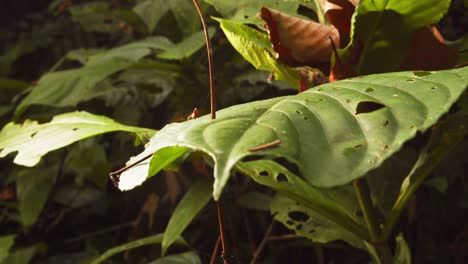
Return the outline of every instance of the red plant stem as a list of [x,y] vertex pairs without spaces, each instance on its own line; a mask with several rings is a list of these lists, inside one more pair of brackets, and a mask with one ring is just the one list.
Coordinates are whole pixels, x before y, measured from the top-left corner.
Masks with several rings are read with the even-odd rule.
[[193,2],[195,6],[200,17],[201,22],[204,30],[206,46],[208,59],[209,77],[210,87],[210,103],[211,119],[215,119],[216,117],[216,112],[214,100],[215,98],[213,80],[214,76],[213,75],[213,63],[212,52],[211,43],[208,30],[201,10],[197,0],[193,0]]
[[221,200],[220,199],[217,203],[216,201],[218,216],[218,221],[219,227],[220,237],[222,248],[222,253],[224,264],[229,264],[227,260],[228,256],[227,255],[225,239],[224,234],[224,230],[223,226],[222,217]]
[[269,226],[262,240],[254,253],[251,261],[250,264],[254,264],[257,263],[257,259],[263,250],[266,244],[274,226],[275,220],[273,220]]
[[257,146],[249,149],[248,151],[250,152],[254,152],[263,150],[271,148],[278,146],[281,142],[281,141],[282,140],[278,139],[272,142]]
[[210,264],[215,264],[216,260],[216,257],[219,250],[219,245],[221,240],[221,236],[218,236],[218,238],[215,244],[214,251],[213,249],[212,255],[210,260]]

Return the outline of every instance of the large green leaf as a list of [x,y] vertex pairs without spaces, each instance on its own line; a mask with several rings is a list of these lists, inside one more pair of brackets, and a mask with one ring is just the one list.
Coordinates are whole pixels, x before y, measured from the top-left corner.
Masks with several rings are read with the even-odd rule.
[[194,251],[187,251],[189,252],[185,252],[173,255],[166,256],[158,259],[149,263],[150,264],[200,264],[202,263],[200,258],[196,252]]
[[[197,51],[205,45],[205,36],[203,31],[199,31],[191,35],[180,42],[170,47],[163,52],[157,55],[159,58],[168,59],[175,59],[180,60],[188,57]],[[209,36],[212,37],[216,32],[215,28],[208,28]]]
[[116,122],[108,117],[95,115],[85,112],[73,112],[55,116],[50,123],[39,124],[35,121],[27,121],[22,124],[8,123],[0,132],[0,157],[4,157],[10,153],[18,151],[14,163],[25,166],[34,166],[40,161],[41,157],[49,152],[66,146],[82,139],[105,133],[117,131],[122,131],[140,134],[155,133],[155,131],[150,129],[128,126]]
[[272,72],[274,72],[276,79],[287,81],[290,85],[295,86],[298,84],[299,78],[298,74],[291,68],[277,61],[274,57],[275,52],[273,50],[270,42],[266,33],[254,29],[248,26],[233,21],[227,20],[217,19],[220,23],[220,25],[226,36],[235,49],[249,62],[257,69]]
[[[265,155],[284,158],[297,166],[300,174],[307,182],[315,186],[330,187],[345,184],[379,166],[386,159],[401,148],[405,142],[415,136],[418,131],[424,131],[434,124],[447,111],[465,89],[468,83],[468,67],[449,71],[429,72],[404,72],[372,75],[326,84],[296,95],[281,97],[239,105],[218,111],[215,121],[206,116],[185,122],[168,125],[152,138],[144,152],[138,155],[137,159],[154,152],[157,156],[158,152],[168,147],[180,148],[185,147],[208,154],[214,160],[214,198],[218,199],[230,175],[232,168],[243,158],[254,155]],[[278,140],[282,142],[277,146],[254,152],[248,150],[263,144],[274,142]],[[132,168],[122,174],[123,178],[136,176]],[[148,171],[148,164],[138,167],[139,172]],[[151,175],[158,171],[151,169]]]
[[150,33],[154,31],[158,23],[163,16],[169,9],[169,5],[167,4],[167,0],[146,0],[142,1],[133,8],[133,11],[138,14],[145,23]]
[[170,219],[165,231],[164,236],[162,243],[162,251],[164,256],[169,246],[180,236],[187,226],[191,223],[193,219],[203,207],[207,204],[211,197],[212,190],[210,181],[202,180],[192,185],[189,190],[177,206]]
[[387,0],[361,0],[354,14],[352,28],[352,45],[363,46],[356,69],[358,74],[366,74],[380,72],[386,72],[395,70],[406,55],[411,43],[412,33],[417,29],[430,24],[438,22],[447,11],[450,4],[450,0],[435,0],[413,1]]
[[30,105],[34,104],[47,105],[57,107],[74,106],[78,103],[92,98],[99,94],[100,90],[97,84],[109,76],[128,67],[149,54],[156,49],[164,49],[172,45],[166,38],[160,37],[147,38],[148,39],[132,43],[122,46],[90,56],[88,62],[81,68],[50,73],[43,75],[39,81],[37,86],[34,86],[31,92],[21,103],[16,110],[15,115],[17,117],[23,113]]

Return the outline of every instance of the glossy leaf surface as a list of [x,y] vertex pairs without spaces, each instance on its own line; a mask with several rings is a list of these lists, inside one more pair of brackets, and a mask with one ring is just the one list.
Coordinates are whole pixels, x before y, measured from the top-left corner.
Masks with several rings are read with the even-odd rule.
[[[386,159],[401,148],[405,142],[415,136],[418,131],[424,131],[434,124],[447,111],[465,89],[468,82],[468,67],[449,71],[431,72],[405,72],[371,75],[322,85],[297,95],[281,97],[239,105],[218,111],[216,120],[211,120],[209,115],[185,122],[168,125],[152,138],[145,151],[136,158],[140,158],[168,147],[184,147],[203,152],[210,156],[214,162],[214,199],[219,197],[233,167],[245,157],[255,155],[267,155],[273,157],[283,158],[296,165],[301,176],[310,184],[322,187],[332,187],[345,184],[379,166]],[[248,151],[255,147],[280,140],[279,144],[254,152]],[[122,177],[132,177],[132,169],[122,173]],[[148,166],[139,166],[138,172],[148,171]],[[151,169],[151,175],[158,171]]]

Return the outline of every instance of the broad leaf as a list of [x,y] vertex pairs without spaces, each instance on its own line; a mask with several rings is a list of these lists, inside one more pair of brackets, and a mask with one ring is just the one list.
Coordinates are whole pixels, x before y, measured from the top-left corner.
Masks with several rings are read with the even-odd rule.
[[0,262],[0,264],[29,264],[35,255],[42,253],[42,254],[46,251],[47,247],[46,245],[42,243],[38,243],[33,245],[21,248],[19,248],[11,252],[3,262]]
[[212,191],[211,183],[205,180],[201,180],[192,185],[191,187],[177,206],[170,219],[165,231],[164,236],[162,243],[162,254],[164,255],[171,244],[180,236],[187,226],[191,223],[193,219],[198,213],[202,209],[203,209],[210,199]]
[[122,125],[107,117],[94,115],[86,112],[73,112],[55,116],[50,123],[39,124],[35,121],[27,121],[22,124],[8,123],[0,132],[0,157],[4,157],[10,153],[14,152],[18,152],[14,160],[14,163],[25,166],[34,166],[40,161],[41,157],[49,152],[66,146],[83,139],[93,136],[109,132],[122,131],[139,134],[153,133],[156,131],[149,129]]
[[348,53],[352,51],[352,46],[357,46],[362,48],[356,66],[356,71],[360,74],[366,74],[380,72],[386,72],[395,70],[407,54],[410,47],[412,35],[419,28],[438,22],[449,8],[450,0],[401,1],[398,0],[364,0],[359,3],[353,18],[351,44],[346,50]]
[[[176,150],[182,147],[204,152],[214,160],[214,198],[218,199],[230,175],[232,168],[243,158],[254,155],[265,155],[284,158],[297,166],[300,174],[309,184],[322,187],[331,187],[345,184],[379,166],[386,159],[399,150],[405,142],[415,136],[418,131],[424,131],[434,124],[447,111],[465,89],[468,82],[468,67],[449,71],[431,72],[404,72],[372,75],[326,84],[293,96],[281,97],[238,105],[219,111],[215,120],[211,120],[209,115],[185,122],[168,125],[152,138],[145,151],[135,158],[139,159],[155,151],[155,155],[171,146]],[[125,178],[138,175],[143,171],[151,171],[150,176],[159,170],[149,169],[147,164],[138,167],[139,174],[134,175],[132,168],[121,175]],[[251,150],[266,143],[274,145],[258,151]],[[160,166],[154,163],[150,166]]]
[[[148,245],[157,244],[161,243],[163,238],[164,233],[162,233],[150,236],[141,239],[135,240],[130,242],[110,249],[91,262],[91,264],[97,264],[101,263],[107,259],[119,253],[123,252],[136,248]],[[180,245],[184,245],[187,246],[187,242],[180,238],[179,238],[174,242]]]
[[165,48],[169,46],[167,39],[160,37],[154,37],[115,48],[108,51],[102,52],[89,57],[89,61],[81,68],[50,73],[43,75],[39,81],[37,86],[34,86],[31,92],[21,103],[16,110],[15,115],[17,117],[21,115],[30,105],[34,104],[47,105],[57,107],[74,106],[80,102],[94,98],[99,91],[97,84],[109,76],[130,66],[142,58],[150,54],[152,50]]
[[310,21],[287,15],[271,8],[261,8],[261,16],[267,24],[271,42],[276,53],[276,58],[290,66],[300,66],[305,65],[316,66],[318,63],[329,62],[333,51],[331,42],[329,38],[331,37],[336,46],[340,44],[340,37],[336,28],[332,26],[323,25],[313,21]]
[[[170,0],[169,3],[171,11],[177,23],[180,30],[184,36],[189,36],[196,32],[200,30],[201,26],[201,22],[199,16],[195,7],[192,1],[180,0]],[[203,7],[208,5],[203,5],[203,2],[199,1],[199,5],[200,4],[203,12],[204,8]]]
[[276,79],[287,81],[291,85],[296,86],[299,80],[299,77],[296,72],[284,64],[277,62],[273,55],[275,53],[266,34],[247,26],[232,21],[219,19],[220,25],[226,36],[235,49],[249,62],[257,69],[271,72],[275,72]]

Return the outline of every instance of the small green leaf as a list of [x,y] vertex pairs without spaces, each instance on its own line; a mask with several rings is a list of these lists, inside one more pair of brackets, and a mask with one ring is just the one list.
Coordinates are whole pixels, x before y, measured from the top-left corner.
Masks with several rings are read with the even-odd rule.
[[275,72],[276,79],[286,81],[294,87],[298,85],[299,78],[298,74],[291,68],[277,61],[274,57],[275,52],[273,50],[270,42],[266,33],[261,32],[245,25],[228,20],[217,19],[220,23],[220,25],[226,36],[235,49],[249,62],[257,69],[271,72]]
[[210,199],[212,191],[211,183],[205,180],[200,180],[191,186],[188,191],[179,203],[173,213],[166,228],[166,230],[164,234],[164,238],[162,242],[162,251],[164,255],[169,247],[182,233],[185,229],[192,221],[201,209],[203,209]]
[[[205,45],[205,38],[204,31],[199,31],[184,39],[180,42],[168,48],[163,52],[157,55],[159,58],[166,59],[180,60],[189,57]],[[210,38],[213,37],[216,32],[215,28],[211,27],[208,29]]]
[[411,264],[411,255],[409,247],[403,236],[403,234],[399,234],[396,238],[396,247],[394,259],[394,264]]
[[[134,248],[140,247],[148,245],[157,244],[161,243],[163,239],[163,233],[162,233],[150,236],[141,239],[135,240],[125,244],[112,248],[108,250],[103,254],[91,262],[91,264],[97,264],[101,263],[107,259],[119,253],[124,252],[130,250]],[[187,242],[181,238],[179,237],[173,242],[182,245],[187,246]]]
[[105,133],[117,131],[123,131],[133,133],[154,133],[155,131],[150,129],[128,126],[116,122],[108,117],[95,115],[85,112],[73,112],[55,116],[51,122],[43,124],[39,124],[35,121],[27,121],[22,124],[8,123],[0,132],[0,157],[4,157],[10,153],[14,152],[18,152],[14,160],[14,163],[25,166],[34,166],[40,161],[41,157],[49,152],[66,146],[83,139]]
[[200,258],[196,252],[194,251],[187,251],[189,252],[185,252],[173,255],[166,256],[158,259],[147,264],[200,264],[202,263]]
[[50,169],[26,169],[28,170],[23,170],[17,175],[16,180],[17,193],[19,202],[18,208],[20,213],[22,226],[27,230],[34,224],[42,211],[45,205],[51,189],[55,182],[56,172]]
[[356,235],[310,209],[293,200],[287,198],[283,196],[278,196],[273,201],[271,208],[271,212],[276,220],[280,222],[288,228],[295,231],[296,234],[307,238],[315,242],[326,243],[337,240],[343,240],[347,242],[351,245],[358,248],[364,248],[363,240]]
[[15,239],[16,235],[6,235],[0,237],[0,263],[3,263],[3,260],[5,260],[9,254],[9,251],[10,249],[14,244]]
[[141,2],[133,8],[134,12],[138,14],[145,23],[147,27],[149,32],[152,33],[156,27],[159,21],[163,16],[169,9],[169,4],[168,6],[167,0],[146,0]]

